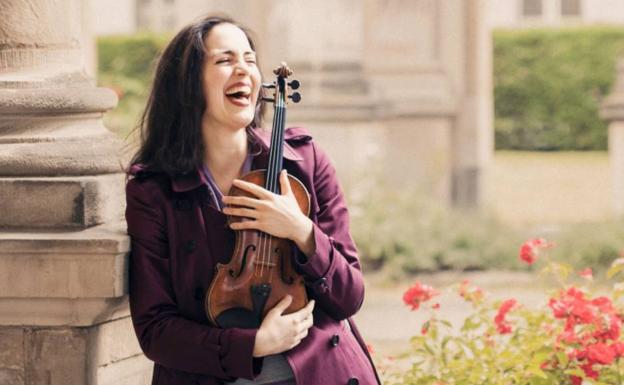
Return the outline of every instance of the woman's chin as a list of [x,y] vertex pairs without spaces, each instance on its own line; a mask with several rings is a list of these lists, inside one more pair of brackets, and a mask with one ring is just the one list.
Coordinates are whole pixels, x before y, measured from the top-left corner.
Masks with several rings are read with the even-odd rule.
[[243,128],[249,126],[252,122],[254,117],[252,113],[251,115],[245,114],[239,114],[241,115],[236,114],[239,115],[230,120],[230,125],[233,127],[239,128]]

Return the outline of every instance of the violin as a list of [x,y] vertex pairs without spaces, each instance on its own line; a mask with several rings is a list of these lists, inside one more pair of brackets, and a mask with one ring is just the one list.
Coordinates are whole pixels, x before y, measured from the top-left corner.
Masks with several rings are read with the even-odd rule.
[[[235,235],[235,246],[230,261],[226,264],[217,264],[216,273],[205,298],[204,308],[208,318],[213,325],[223,328],[237,327],[242,328],[258,328],[269,310],[288,294],[294,299],[284,314],[292,313],[304,307],[308,303],[303,277],[295,271],[292,262],[295,246],[291,240],[275,237],[258,230],[236,230]],[[292,72],[284,62],[274,72],[277,77],[274,82],[263,84],[262,88],[275,90],[273,98],[262,97],[265,101],[274,103],[274,114],[268,165],[266,169],[254,170],[239,179],[261,186],[276,194],[280,194],[279,175],[283,165],[283,146],[287,99],[297,103],[302,99],[298,91],[287,96],[287,88],[297,90],[300,84],[297,80],[287,81]],[[289,174],[288,180],[300,209],[307,217],[310,212],[310,197],[303,183]],[[252,194],[233,186],[227,194],[231,196],[244,196],[255,198]],[[228,224],[252,219],[234,216],[227,216]],[[239,207],[234,204],[229,207]]]

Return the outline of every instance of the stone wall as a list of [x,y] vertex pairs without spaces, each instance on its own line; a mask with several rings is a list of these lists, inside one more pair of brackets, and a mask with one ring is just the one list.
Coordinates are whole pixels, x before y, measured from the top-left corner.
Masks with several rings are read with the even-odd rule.
[[81,0],[41,1],[4,0],[0,7],[0,385],[132,384],[149,383],[149,364],[141,353],[129,321],[127,298],[127,258],[129,247],[123,220],[125,202],[123,194],[124,184],[122,142],[102,125],[102,114],[116,105],[117,99],[112,91],[95,87],[88,72],[90,35],[84,29],[87,13]]

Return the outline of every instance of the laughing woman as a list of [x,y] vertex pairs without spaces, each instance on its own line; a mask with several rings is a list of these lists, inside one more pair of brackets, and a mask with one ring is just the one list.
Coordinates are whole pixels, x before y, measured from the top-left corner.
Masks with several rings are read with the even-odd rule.
[[[267,167],[269,134],[260,128],[262,101],[260,97],[261,80],[254,45],[248,33],[231,19],[207,17],[182,29],[167,46],[159,60],[150,96],[142,119],[140,146],[128,169],[126,220],[131,241],[130,272],[130,311],[138,340],[145,355],[155,363],[152,383],[165,385],[222,384],[372,385],[380,383],[365,344],[351,318],[361,307],[364,296],[363,280],[356,249],[349,232],[348,211],[332,165],[305,128],[296,127],[285,130],[284,171],[280,175],[281,195],[236,179],[252,170]],[[287,295],[271,309],[258,328],[216,328],[209,323],[204,310],[205,293],[214,276],[217,263],[226,263],[233,250],[235,229],[244,222],[228,226],[227,215],[240,215],[225,206],[234,198],[225,195],[233,185],[256,196],[247,208],[254,212],[243,225],[282,238],[290,239],[298,249],[293,264],[304,278],[309,301],[307,306],[293,313],[284,314],[292,299]],[[312,209],[309,217],[302,214],[288,185],[286,172],[297,177],[309,191]]]

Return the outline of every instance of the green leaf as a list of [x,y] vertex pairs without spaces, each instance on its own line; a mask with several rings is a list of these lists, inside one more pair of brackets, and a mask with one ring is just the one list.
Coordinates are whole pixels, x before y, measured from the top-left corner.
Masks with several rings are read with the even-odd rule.
[[624,258],[617,258],[619,259],[614,260],[610,267],[607,271],[607,278],[610,279],[623,270],[624,270]]
[[526,370],[527,372],[541,378],[547,378],[547,376],[540,368],[531,366],[529,367],[527,367]]
[[569,359],[567,354],[563,352],[560,351],[555,353],[556,357],[561,366],[566,367],[567,367],[568,363],[569,363]]

